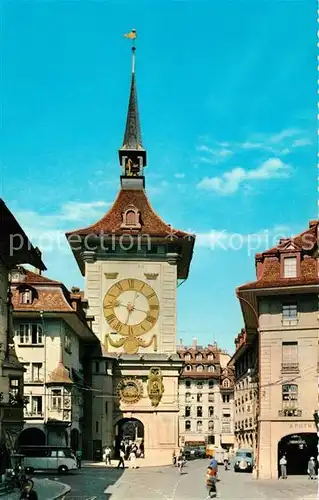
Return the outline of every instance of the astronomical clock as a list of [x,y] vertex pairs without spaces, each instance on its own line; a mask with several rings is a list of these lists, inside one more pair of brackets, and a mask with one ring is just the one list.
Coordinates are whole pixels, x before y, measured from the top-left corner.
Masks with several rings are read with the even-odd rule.
[[160,310],[159,300],[156,293],[150,285],[139,279],[130,278],[121,280],[111,286],[105,295],[103,303],[103,309],[105,318],[112,332],[105,335],[105,347],[111,346],[115,348],[123,348],[126,353],[133,354],[137,353],[140,347],[148,347],[153,344],[155,352],[157,349],[157,342],[156,335],[148,336],[158,321]]

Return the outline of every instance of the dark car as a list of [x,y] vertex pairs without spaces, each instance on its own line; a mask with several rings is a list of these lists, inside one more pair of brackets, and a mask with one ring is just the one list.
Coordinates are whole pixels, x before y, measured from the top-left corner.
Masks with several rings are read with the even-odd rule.
[[206,458],[206,447],[204,446],[198,446],[195,450],[195,457],[201,459]]

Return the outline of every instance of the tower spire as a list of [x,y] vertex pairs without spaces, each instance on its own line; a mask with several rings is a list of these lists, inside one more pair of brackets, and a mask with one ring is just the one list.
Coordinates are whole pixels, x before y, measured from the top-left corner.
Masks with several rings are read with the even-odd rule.
[[123,189],[125,186],[128,190],[132,185],[136,189],[140,186],[143,190],[144,186],[144,177],[143,170],[146,165],[146,151],[143,147],[138,108],[135,71],[136,67],[136,48],[135,43],[136,35],[136,31],[132,30],[126,37],[132,39],[132,68],[130,93],[125,130],[123,144],[119,151],[119,157],[122,168],[121,182]]

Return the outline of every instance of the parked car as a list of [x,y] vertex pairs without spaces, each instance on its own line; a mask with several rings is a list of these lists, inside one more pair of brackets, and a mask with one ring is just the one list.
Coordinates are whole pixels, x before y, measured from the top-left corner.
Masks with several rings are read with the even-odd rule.
[[253,451],[250,449],[238,449],[235,455],[233,465],[234,463],[234,471],[237,472],[241,471],[242,472],[252,472],[254,463],[253,455]]
[[203,459],[201,458],[206,458],[206,447],[204,446],[197,446],[199,447],[195,448],[195,454],[196,458]]

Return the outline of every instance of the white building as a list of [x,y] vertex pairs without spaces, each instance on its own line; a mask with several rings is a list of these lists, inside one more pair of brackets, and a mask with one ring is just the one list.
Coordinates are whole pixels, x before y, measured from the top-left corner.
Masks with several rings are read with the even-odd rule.
[[15,344],[18,357],[25,369],[24,379],[25,413],[25,427],[19,438],[19,444],[66,444],[76,449],[82,445],[82,426],[86,392],[91,390],[84,380],[83,364],[96,344],[96,338],[89,326],[85,313],[86,302],[78,290],[68,291],[62,283],[51,280],[43,276],[20,267],[12,273],[12,288],[14,311]]

